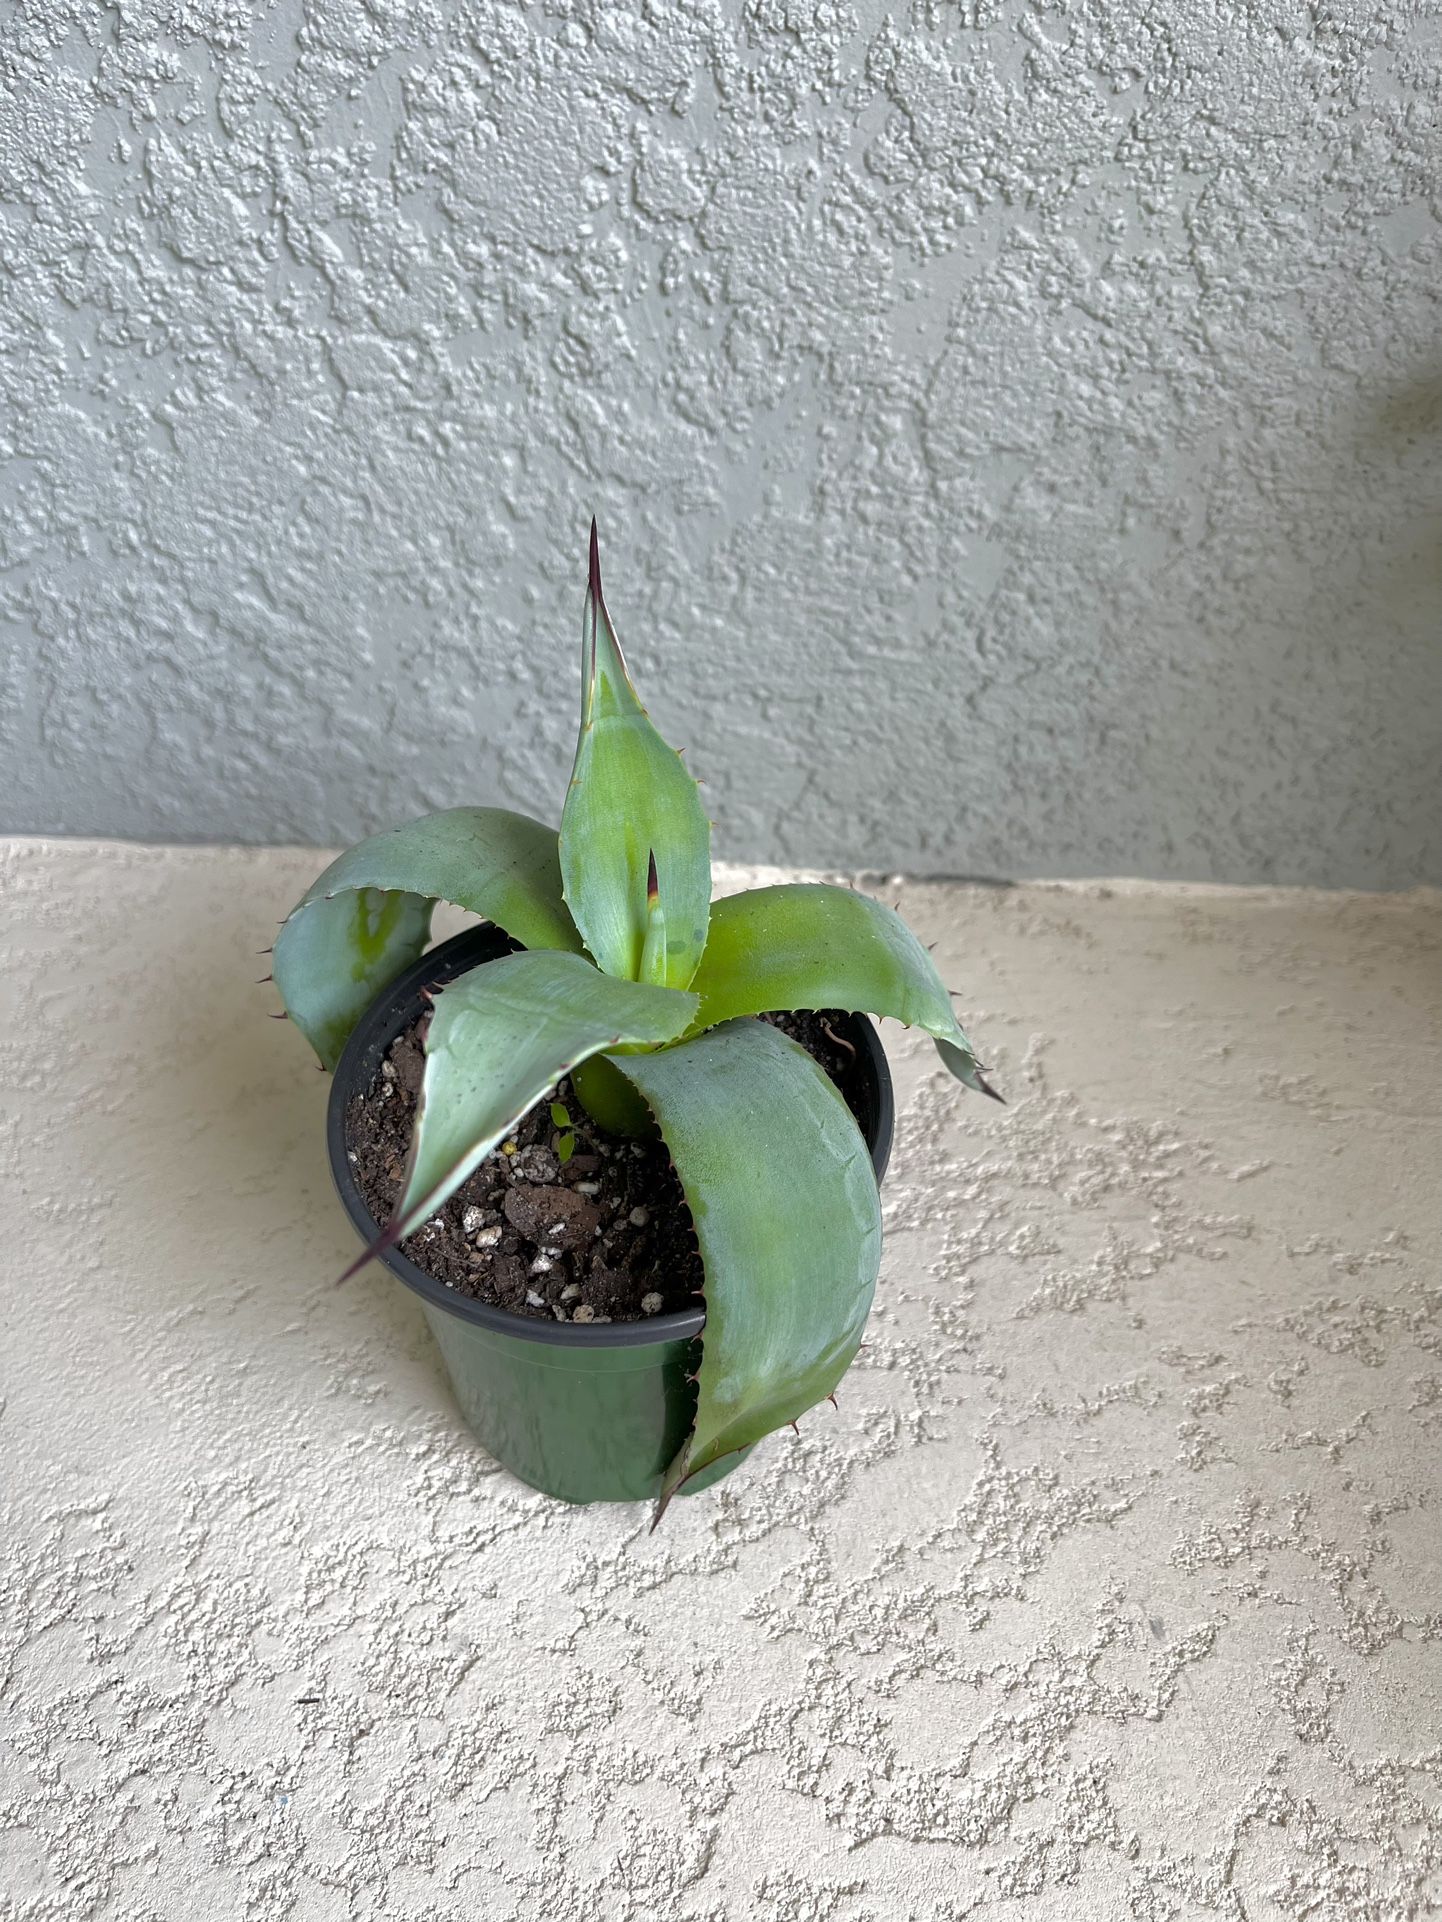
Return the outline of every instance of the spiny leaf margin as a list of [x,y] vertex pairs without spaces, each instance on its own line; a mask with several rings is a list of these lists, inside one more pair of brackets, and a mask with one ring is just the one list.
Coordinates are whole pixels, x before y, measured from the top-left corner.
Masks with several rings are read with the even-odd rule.
[[333,1070],[353,1026],[375,996],[426,949],[433,907],[438,899],[486,917],[528,948],[580,952],[583,944],[562,899],[557,831],[527,816],[504,809],[461,807],[433,814],[362,840],[329,865],[288,916],[275,942],[273,974],[286,1011],[309,1040],[324,1067]]
[[707,947],[691,984],[702,1000],[691,1034],[736,1017],[780,1010],[833,1008],[893,1018],[932,1034],[946,1068],[967,1086],[1000,1102],[1003,1098],[987,1079],[927,950],[896,912],[863,893],[825,883],[782,883],[728,897],[713,903]]
[[702,1258],[706,1307],[693,1429],[664,1476],[659,1514],[685,1479],[792,1421],[831,1393],[857,1351],[873,1296],[881,1245],[880,1197],[864,1138],[835,1085],[806,1051],[767,1023],[742,1018],[652,1054],[606,1056],[632,1082],[651,1108],[690,1207]]

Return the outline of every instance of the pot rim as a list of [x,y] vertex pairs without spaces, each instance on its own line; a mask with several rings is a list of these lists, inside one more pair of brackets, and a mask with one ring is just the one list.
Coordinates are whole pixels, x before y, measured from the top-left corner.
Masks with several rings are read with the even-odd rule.
[[[342,1205],[363,1241],[372,1242],[382,1229],[370,1212],[348,1159],[345,1113],[352,1095],[370,1086],[385,1050],[418,1014],[422,989],[449,981],[483,963],[520,950],[520,945],[491,923],[481,923],[432,947],[378,994],[352,1030],[333,1075],[327,1107],[326,1138],[332,1178]],[[422,1269],[398,1247],[377,1257],[383,1266],[429,1305],[499,1335],[555,1347],[597,1349],[657,1345],[697,1339],[704,1328],[705,1305],[638,1320],[584,1325],[522,1316],[462,1294]],[[867,1014],[844,1014],[846,1038],[856,1046],[869,1101],[871,1126],[862,1129],[879,1186],[888,1163],[894,1123],[894,1101],[888,1064],[875,1024]]]

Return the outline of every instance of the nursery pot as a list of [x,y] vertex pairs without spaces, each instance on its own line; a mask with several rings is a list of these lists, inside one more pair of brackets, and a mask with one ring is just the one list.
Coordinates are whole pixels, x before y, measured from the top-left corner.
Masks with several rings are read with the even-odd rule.
[[[553,1497],[572,1503],[645,1500],[659,1495],[662,1473],[686,1437],[692,1415],[687,1363],[705,1323],[703,1306],[626,1323],[576,1324],[520,1316],[458,1293],[417,1266],[400,1246],[379,1257],[387,1269],[418,1296],[465,1418],[481,1445],[518,1478]],[[380,1233],[348,1161],[345,1120],[351,1097],[368,1090],[390,1045],[422,1014],[424,990],[436,989],[481,964],[515,951],[517,943],[485,924],[439,944],[382,991],[355,1027],[334,1074],[328,1110],[328,1148],[333,1177],[343,1205],[361,1236],[369,1243]],[[838,1030],[857,1050],[865,1136],[879,1183],[888,1162],[894,1114],[890,1074],[875,1028],[866,1016],[845,1015]],[[745,1458],[736,1453],[688,1481],[685,1492],[697,1492],[721,1479]]]

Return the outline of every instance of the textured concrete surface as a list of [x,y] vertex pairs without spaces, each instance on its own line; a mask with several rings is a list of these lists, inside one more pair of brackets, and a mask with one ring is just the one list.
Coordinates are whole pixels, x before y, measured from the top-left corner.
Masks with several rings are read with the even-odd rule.
[[838,1397],[714,1493],[679,1505],[654,1538],[638,1509],[563,1510],[513,1482],[467,1440],[410,1297],[383,1277],[330,1286],[352,1246],[322,1159],[323,1080],[286,1024],[267,1021],[253,953],[315,865],[307,854],[13,844],[4,849],[0,1168],[5,1186],[3,1643],[0,1647],[0,1911],[8,1922],[319,1922],[565,1916],[584,1922],[1038,1922],[1411,1922],[1442,1903],[1437,1455],[1442,1418],[1436,898],[1065,887],[901,890],[1012,1096],[1006,1111],[958,1094],[911,1035],[890,1034],[902,1105],[878,1305],[867,1346]]
[[1439,596],[1442,31],[1435,2],[1016,0],[527,5],[455,0],[0,0],[0,620],[0,828],[194,840],[345,841],[437,806],[485,800],[554,809],[570,754],[584,526],[594,507],[606,530],[616,610],[655,710],[709,781],[730,856],[974,875],[1127,874],[1380,888],[1442,880],[1442,821],[1432,792],[1442,703]]

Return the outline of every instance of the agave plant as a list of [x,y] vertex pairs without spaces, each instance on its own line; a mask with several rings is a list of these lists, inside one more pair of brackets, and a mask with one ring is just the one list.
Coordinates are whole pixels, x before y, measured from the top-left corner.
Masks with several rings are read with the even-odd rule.
[[478,967],[436,993],[425,1041],[424,1077],[402,1196],[386,1229],[348,1273],[413,1233],[566,1075],[595,1120],[620,1131],[659,1128],[692,1214],[703,1268],[705,1313],[692,1429],[665,1476],[662,1503],[689,1477],[794,1419],[833,1391],[857,1351],[873,1295],[881,1242],[878,1190],[860,1130],[833,1083],[804,1049],[756,1015],[772,1011],[832,1008],[892,1017],[931,1033],[948,1069],[970,1088],[994,1097],[927,952],[893,910],[844,886],[773,885],[712,902],[709,821],[695,781],[652,724],[633,687],[602,592],[595,523],[583,620],[581,731],[558,832],[516,812],[456,807],[361,842],[330,865],[285,921],[274,948],[274,978],[288,1013],[330,1069],[371,999],[425,950],[434,904],[443,900],[495,922],[524,950]]

